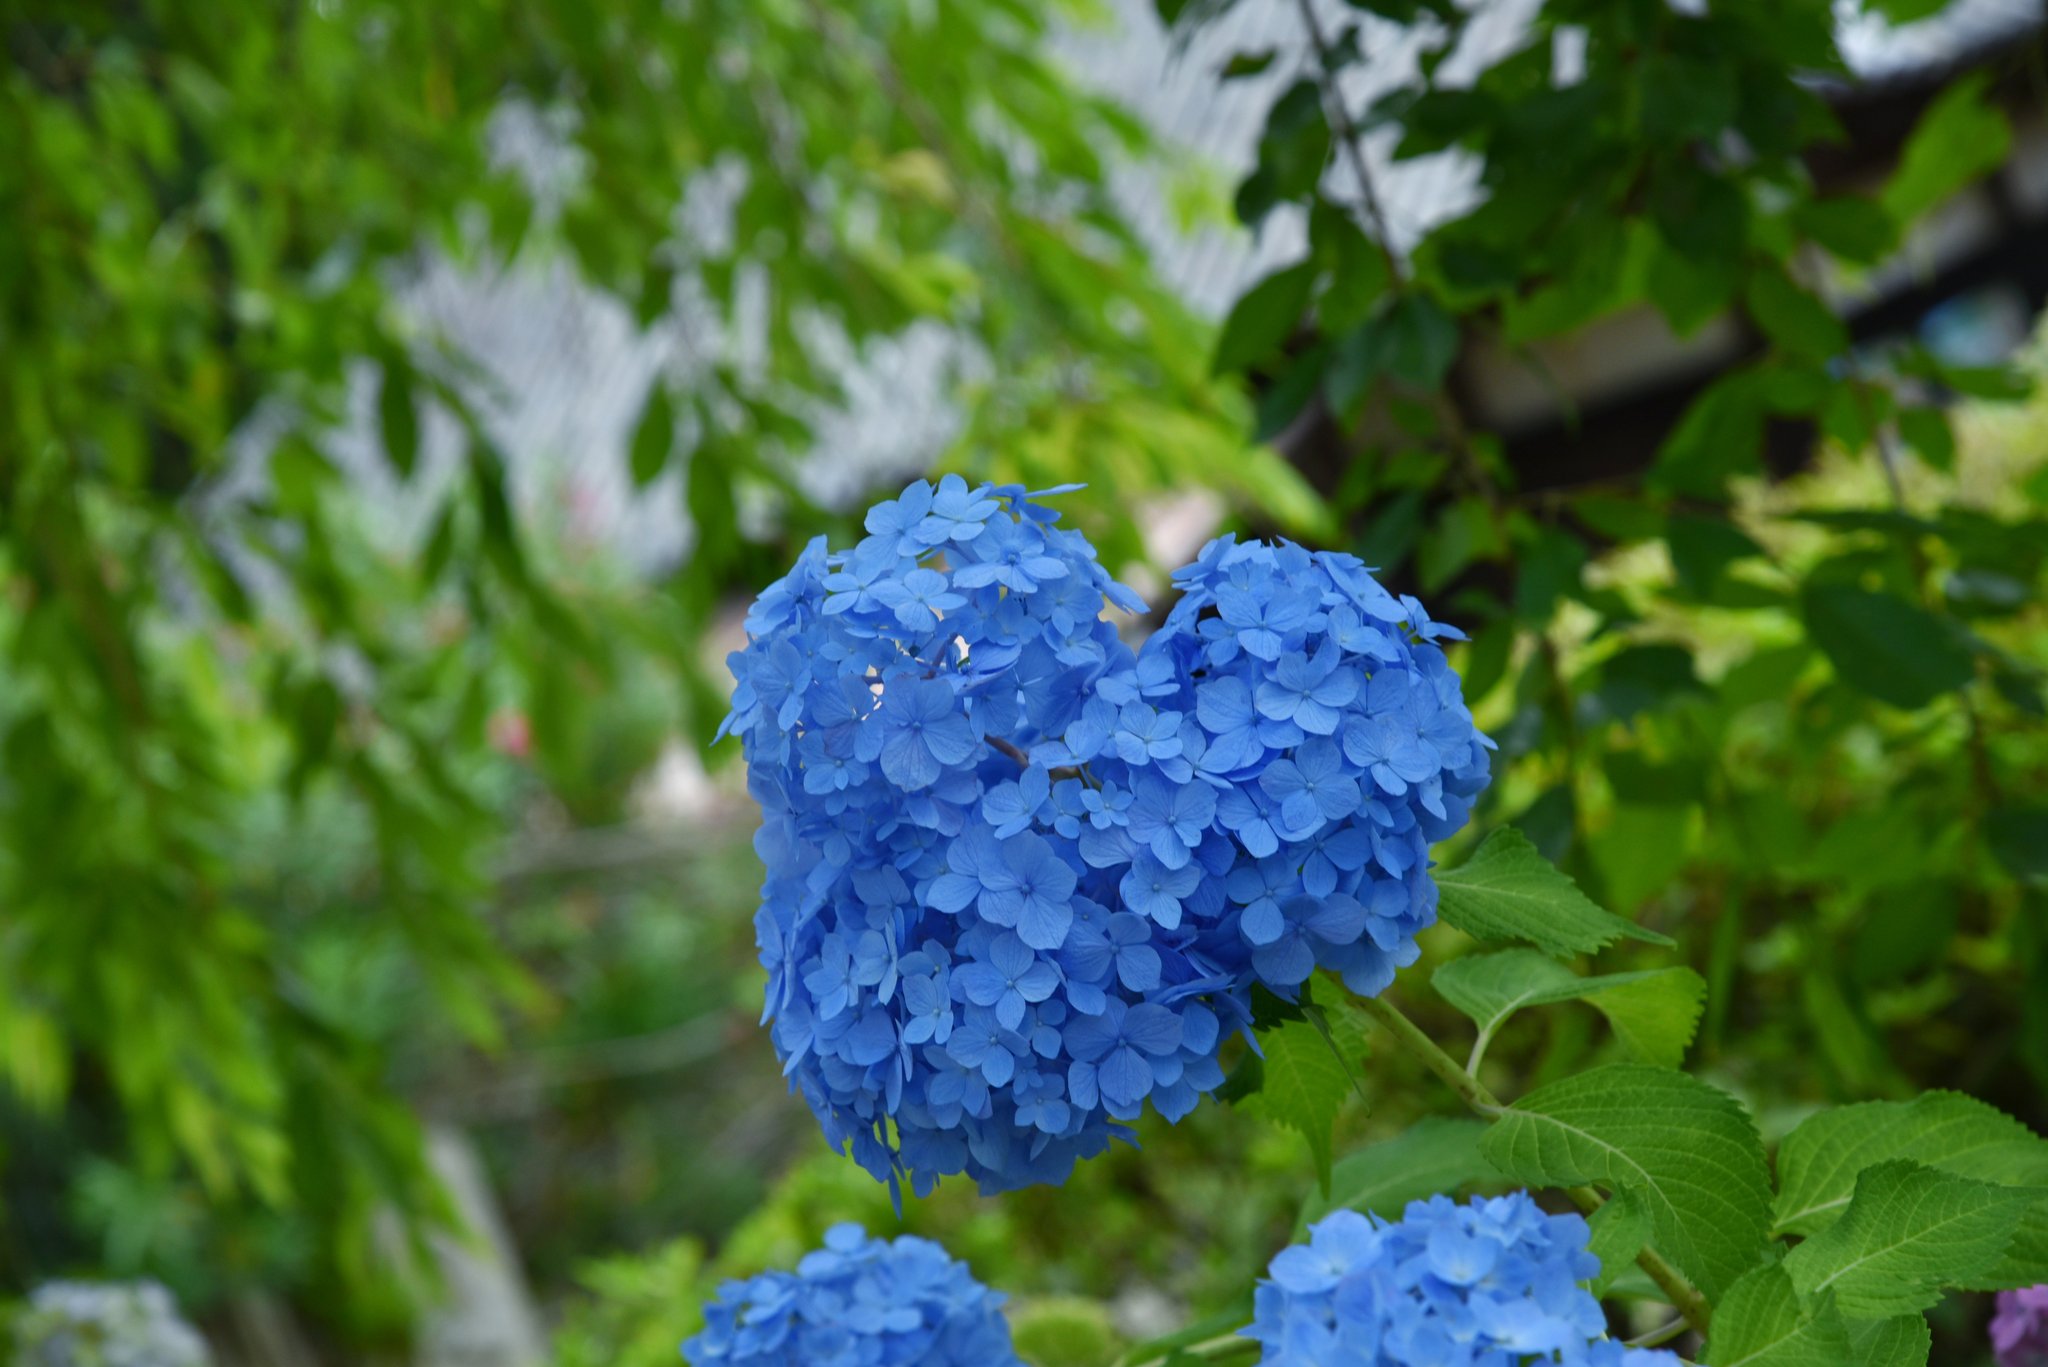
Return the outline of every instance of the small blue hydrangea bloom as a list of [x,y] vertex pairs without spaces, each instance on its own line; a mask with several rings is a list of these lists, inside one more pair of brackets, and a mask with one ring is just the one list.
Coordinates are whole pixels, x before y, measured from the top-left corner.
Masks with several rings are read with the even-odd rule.
[[748,1280],[726,1283],[705,1310],[705,1329],[681,1346],[690,1367],[1022,1367],[1000,1308],[1005,1298],[978,1283],[964,1262],[951,1259],[937,1243],[907,1235],[890,1242],[868,1236],[858,1225],[844,1224],[829,1230],[824,1247],[803,1257],[795,1272],[770,1271]]
[[1277,1254],[1255,1294],[1255,1321],[1243,1332],[1263,1345],[1260,1362],[1270,1367],[1495,1367],[1535,1362],[1581,1367],[1680,1367],[1669,1352],[1632,1349],[1608,1338],[1600,1303],[1582,1283],[1600,1272],[1599,1260],[1586,1250],[1590,1229],[1578,1215],[1548,1215],[1524,1192],[1460,1204],[1443,1195],[1410,1204],[1398,1223],[1343,1209],[1310,1227],[1308,1241]]
[[1459,829],[1488,777],[1489,741],[1477,731],[1435,638],[1456,634],[1385,591],[1354,557],[1220,538],[1175,578],[1183,596],[1162,628],[1134,653],[1103,613],[1145,607],[1035,495],[946,476],[871,509],[864,541],[839,553],[817,539],[751,609],[726,731],[741,736],[763,822],[755,844],[767,870],[756,925],[775,1049],[828,1136],[880,1179],[926,1192],[943,1175],[966,1172],[990,1193],[1061,1179],[1150,1108],[1177,1121],[1221,1083],[1220,1042],[1249,1026],[1255,983],[1291,999],[1317,968],[1332,969],[1361,994],[1383,990],[1436,913],[1427,847]]

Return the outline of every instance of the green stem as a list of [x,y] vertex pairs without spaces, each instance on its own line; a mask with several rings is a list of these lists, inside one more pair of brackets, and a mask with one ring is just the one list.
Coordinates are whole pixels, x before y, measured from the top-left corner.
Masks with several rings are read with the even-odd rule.
[[1142,1357],[1128,1355],[1117,1360],[1115,1367],[1137,1367],[1141,1364],[1155,1362],[1177,1354],[1209,1362],[1225,1362],[1240,1356],[1250,1356],[1261,1351],[1262,1346],[1258,1341],[1244,1337],[1238,1332],[1234,1331],[1195,1344],[1148,1354]]
[[[1359,1005],[1454,1090],[1475,1111],[1491,1121],[1506,1109],[1488,1088],[1434,1043],[1423,1031],[1383,997],[1357,998]],[[1705,1335],[1709,1327],[1711,1307],[1706,1298],[1687,1278],[1652,1248],[1646,1246],[1638,1253],[1636,1262],[1659,1287],[1692,1328]],[[1605,1199],[1591,1186],[1565,1188],[1565,1194],[1581,1211],[1589,1215],[1599,1209]]]
[[1657,1347],[1676,1339],[1692,1327],[1688,1321],[1681,1317],[1656,1330],[1625,1341],[1625,1346],[1635,1348]]
[[1428,1035],[1382,997],[1357,998],[1361,1007],[1444,1081],[1474,1110],[1491,1119],[1506,1107],[1488,1088],[1433,1042]]

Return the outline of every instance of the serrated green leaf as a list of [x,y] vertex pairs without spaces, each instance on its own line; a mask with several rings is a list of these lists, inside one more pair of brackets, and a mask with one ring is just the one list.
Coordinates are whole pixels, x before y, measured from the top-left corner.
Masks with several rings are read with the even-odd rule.
[[1661,1067],[1679,1067],[1696,1031],[1706,1002],[1707,982],[1690,967],[1676,966],[1664,969],[1608,976],[1592,980],[1602,984],[1585,999],[1606,1016],[1618,1040],[1638,1059]]
[[1715,1309],[1712,1331],[1702,1360],[1706,1367],[1839,1367],[1848,1357],[1850,1340],[1843,1320],[1830,1297],[1811,1307],[1803,1306],[1784,1267],[1772,1261],[1750,1270],[1732,1285]]
[[1326,1005],[1314,1002],[1310,997],[1309,984],[1304,984],[1302,1017],[1315,1028],[1345,1073],[1346,1078],[1360,1099],[1369,1103],[1358,1067],[1368,1050],[1371,1025],[1363,1010],[1346,997]]
[[[2019,1121],[1975,1098],[1952,1092],[1930,1092],[1908,1102],[1870,1102],[1829,1109],[1805,1121],[1781,1144],[1777,1161],[1780,1185],[1775,1216],[1777,1231],[1811,1237],[1834,1225],[1850,1202],[1858,1172],[1891,1159],[1906,1159],[1984,1182],[2034,1189],[2048,1189],[2048,1143]],[[1984,1273],[1984,1289],[2031,1285],[2048,1277],[2048,1196],[2043,1196],[2022,1217],[2007,1254]]]
[[630,455],[630,471],[635,488],[644,487],[658,477],[668,462],[674,439],[674,413],[666,386],[657,378],[650,388],[631,440]]
[[1848,1323],[1850,1351],[1849,1360],[1855,1367],[1926,1367],[1931,1349],[1931,1335],[1927,1321],[1920,1314],[1909,1314],[1882,1320],[1856,1320]]
[[1943,1287],[1969,1286],[1984,1276],[2004,1255],[2019,1220],[2037,1193],[1975,1180],[1899,1158],[1864,1169],[1856,1179],[1854,1193],[1840,1220],[1792,1250],[1784,1267],[1804,1297],[1832,1293],[1846,1317],[1882,1318],[1922,1311],[1939,1299]]
[[1653,1244],[1709,1297],[1716,1297],[1753,1263],[1766,1240],[1771,1196],[1764,1151],[1750,1117],[1733,1098],[1685,1074],[1646,1065],[1624,1064],[1595,1069],[1539,1088],[1504,1111],[1481,1145],[1485,1156],[1510,1177],[1523,1182],[1565,1186],[1596,1183],[1636,1193],[1650,1215]]
[[1974,673],[1973,653],[1953,625],[1896,595],[1843,584],[1808,584],[1801,595],[1808,635],[1829,659],[1842,681],[1878,700],[1906,709],[1919,708],[1968,682]]
[[1431,980],[1437,991],[1479,1026],[1479,1044],[1487,1042],[1512,1013],[1522,1007],[1581,999],[1605,1013],[1623,1045],[1641,1061],[1676,1068],[1691,1040],[1704,1004],[1705,982],[1694,970],[1682,967],[1583,978],[1537,950],[1509,949],[1497,953],[1467,956],[1439,967]]
[[1520,831],[1506,826],[1495,831],[1462,866],[1434,874],[1440,895],[1439,916],[1446,923],[1479,940],[1522,940],[1560,958],[1597,950],[1625,936],[1669,946],[1672,940],[1605,911],[1586,898],[1569,877],[1543,858]]
[[1353,1086],[1349,1072],[1316,1025],[1304,1020],[1288,1022],[1257,1037],[1264,1055],[1260,1090],[1243,1103],[1245,1109],[1304,1135],[1313,1157],[1322,1191],[1331,1191],[1334,1120]]
[[1591,1234],[1587,1250],[1600,1260],[1601,1270],[1592,1281],[1591,1288],[1596,1296],[1602,1295],[1615,1280],[1633,1265],[1633,1261],[1649,1239],[1651,1231],[1649,1213],[1642,1199],[1631,1190],[1617,1190],[1589,1219]]
[[1432,1117],[1424,1119],[1400,1135],[1346,1155],[1334,1164],[1329,1193],[1312,1193],[1304,1205],[1300,1223],[1306,1225],[1341,1207],[1374,1213],[1390,1220],[1399,1218],[1409,1202],[1476,1183],[1499,1180],[1499,1172],[1480,1154],[1480,1141],[1488,1126],[1478,1119]]
[[1850,1203],[1858,1172],[1880,1163],[1902,1158],[1969,1178],[2009,1185],[2048,1185],[2048,1143],[2015,1118],[1976,1098],[1953,1092],[1928,1092],[1909,1102],[1867,1102],[1831,1108],[1806,1119],[1781,1143],[1776,1160],[1780,1186],[1775,1213],[1776,1232],[1812,1237],[1835,1223]]

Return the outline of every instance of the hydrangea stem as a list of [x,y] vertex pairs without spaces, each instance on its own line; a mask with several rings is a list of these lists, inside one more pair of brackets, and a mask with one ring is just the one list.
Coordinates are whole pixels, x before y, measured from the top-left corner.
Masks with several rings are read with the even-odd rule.
[[1030,764],[1029,756],[1022,749],[1006,739],[988,734],[984,739],[991,747],[1010,758],[1022,768],[1028,768]]
[[[1383,997],[1357,998],[1359,1005],[1457,1093],[1475,1111],[1491,1121],[1506,1108],[1488,1088],[1433,1042],[1423,1031]],[[1690,1326],[1703,1335],[1707,1333],[1712,1310],[1706,1298],[1687,1278],[1652,1248],[1644,1246],[1635,1261],[1665,1294]],[[1566,1187],[1565,1194],[1583,1212],[1589,1215],[1601,1207],[1604,1198],[1591,1186]]]
[[1255,1355],[1261,1352],[1262,1346],[1258,1341],[1244,1337],[1240,1332],[1233,1332],[1176,1349],[1167,1349],[1155,1352],[1127,1355],[1118,1359],[1114,1367],[1137,1367],[1175,1356],[1218,1363]]

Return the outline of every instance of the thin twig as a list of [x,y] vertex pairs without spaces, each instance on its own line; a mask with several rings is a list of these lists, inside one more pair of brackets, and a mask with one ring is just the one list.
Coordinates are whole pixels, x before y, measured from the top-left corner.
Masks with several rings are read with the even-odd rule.
[[1310,0],[1297,0],[1297,6],[1315,54],[1318,71],[1317,83],[1329,121],[1336,132],[1359,187],[1362,208],[1373,230],[1374,239],[1387,264],[1391,279],[1399,280],[1403,274],[1400,263],[1393,253],[1387,222],[1362,152],[1362,134],[1351,118],[1336,84],[1336,70],[1328,43]]

